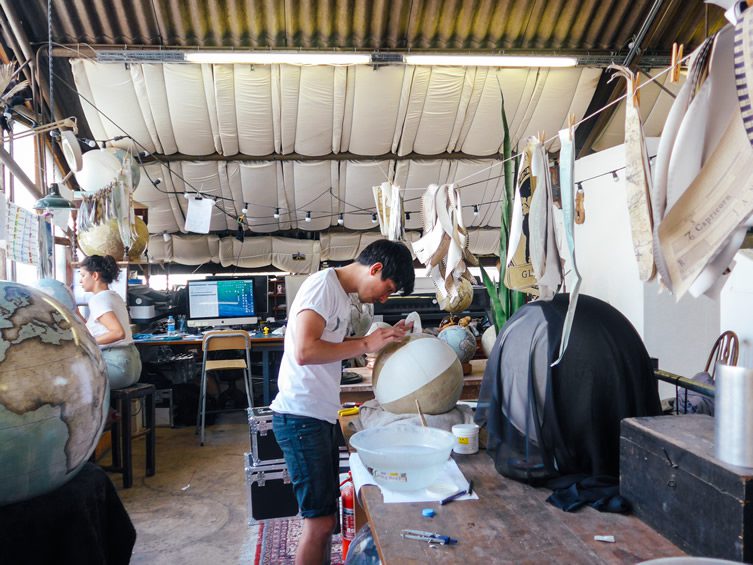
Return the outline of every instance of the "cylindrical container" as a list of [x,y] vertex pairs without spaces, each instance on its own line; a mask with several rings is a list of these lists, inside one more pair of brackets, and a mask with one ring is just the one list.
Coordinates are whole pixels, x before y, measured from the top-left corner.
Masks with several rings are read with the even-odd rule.
[[738,466],[753,467],[753,398],[753,369],[741,367],[736,367],[717,363],[715,373],[716,396],[715,401],[715,454],[717,458],[727,463]]
[[470,424],[457,424],[452,426],[452,432],[456,439],[456,442],[453,451],[459,454],[473,454],[478,452],[478,448],[479,426],[472,423]]

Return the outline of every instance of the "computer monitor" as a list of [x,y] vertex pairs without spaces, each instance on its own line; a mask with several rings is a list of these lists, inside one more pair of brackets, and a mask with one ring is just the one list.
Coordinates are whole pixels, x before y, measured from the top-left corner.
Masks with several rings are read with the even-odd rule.
[[211,278],[204,280],[193,280],[188,282],[188,304],[189,318],[187,322],[189,327],[213,327],[257,324],[258,320],[254,289],[254,277],[235,277],[231,278]]

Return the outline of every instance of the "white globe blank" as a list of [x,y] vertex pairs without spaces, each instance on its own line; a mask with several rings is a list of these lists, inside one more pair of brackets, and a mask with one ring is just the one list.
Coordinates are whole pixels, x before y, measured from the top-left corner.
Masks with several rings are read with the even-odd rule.
[[376,399],[385,410],[395,413],[416,413],[415,400],[419,401],[422,411],[429,414],[438,414],[446,412],[454,408],[462,393],[463,381],[462,367],[456,354],[450,346],[435,337],[423,334],[409,336],[405,341],[387,346],[377,357],[374,367],[372,381]]
[[87,192],[94,192],[106,186],[115,180],[122,166],[120,161],[113,152],[103,149],[89,151],[83,154],[82,159],[83,165],[80,171],[75,174],[77,180],[80,187]]

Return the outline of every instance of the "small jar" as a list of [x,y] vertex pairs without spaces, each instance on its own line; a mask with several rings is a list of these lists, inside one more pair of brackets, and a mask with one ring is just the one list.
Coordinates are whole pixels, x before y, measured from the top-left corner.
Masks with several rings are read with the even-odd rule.
[[456,442],[453,451],[459,454],[473,454],[478,452],[479,444],[478,445],[479,431],[479,426],[473,423],[469,424],[457,424],[452,426],[452,432],[456,439]]

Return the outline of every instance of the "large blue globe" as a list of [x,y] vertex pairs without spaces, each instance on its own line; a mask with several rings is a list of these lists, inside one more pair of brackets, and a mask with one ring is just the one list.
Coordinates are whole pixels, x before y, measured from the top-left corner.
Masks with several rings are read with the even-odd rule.
[[458,325],[454,325],[445,328],[439,333],[438,338],[448,344],[456,353],[461,363],[468,363],[473,357],[477,348],[477,343],[474,335],[468,328]]
[[75,476],[94,450],[104,425],[108,409],[109,387],[104,363],[96,343],[78,317],[52,297],[28,286],[0,280],[0,447],[0,506],[30,498],[54,490]]
[[45,278],[33,282],[31,286],[40,290],[54,298],[73,312],[76,312],[76,306],[74,294],[69,287],[62,282],[55,279]]

